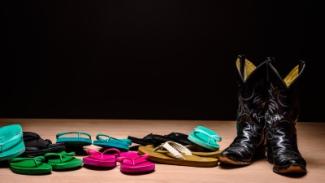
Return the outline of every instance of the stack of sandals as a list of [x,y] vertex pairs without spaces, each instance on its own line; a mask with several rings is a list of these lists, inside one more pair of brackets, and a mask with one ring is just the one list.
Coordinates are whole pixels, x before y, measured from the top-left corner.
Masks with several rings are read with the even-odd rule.
[[22,137],[25,147],[25,151],[18,157],[13,158],[9,161],[10,169],[14,172],[20,174],[36,175],[43,174],[51,174],[52,170],[56,171],[71,170],[80,168],[83,164],[81,160],[75,157],[75,153],[73,152],[67,153],[65,150],[65,145],[62,143],[51,144],[53,143],[48,139],[42,139],[39,134],[32,132],[24,132]]
[[[9,161],[10,168],[14,173],[32,175],[49,174],[53,171],[75,170],[84,166],[91,169],[113,169],[119,165],[121,172],[127,174],[141,174],[150,173],[155,170],[155,165],[153,162],[177,165],[204,167],[209,167],[216,166],[218,162],[219,147],[218,143],[222,138],[213,130],[201,125],[194,128],[188,135],[183,133],[171,133],[167,135],[162,135],[150,134],[142,138],[138,138],[130,136],[127,138],[115,138],[105,134],[100,133],[96,135],[96,140],[91,140],[91,135],[85,132],[61,132],[56,135],[56,143],[54,144],[48,139],[42,139],[39,134],[32,132],[23,132],[20,125],[17,124],[0,127],[0,161]],[[77,158],[75,152],[73,152],[82,149],[87,156],[82,159]],[[84,146],[95,145],[102,149],[89,148]],[[132,147],[132,143],[139,145]]]
[[0,128],[0,161],[4,161],[9,160],[22,154],[25,150],[25,145],[24,145],[22,128],[19,124],[15,124],[13,125],[9,125],[1,127]]
[[15,158],[10,161],[10,169],[14,172],[20,174],[27,174],[34,175],[45,174],[49,174],[53,171],[51,170],[57,171],[68,170],[72,170],[80,168],[83,164],[82,160],[79,159],[73,156],[76,155],[72,152],[68,153],[64,151],[63,151],[59,153],[47,153],[43,156],[29,157],[21,157]]
[[65,150],[65,145],[62,143],[60,143],[52,144],[52,141],[48,139],[42,139],[39,134],[32,132],[23,132],[23,138],[25,146],[25,151],[22,155],[22,156],[29,157],[37,156],[52,152],[60,152]]
[[155,169],[155,164],[147,160],[147,156],[139,154],[137,151],[129,151],[132,141],[126,138],[115,138],[111,136],[101,133],[96,135],[96,140],[92,141],[91,139],[91,135],[85,132],[65,132],[57,134],[57,142],[63,143],[70,149],[84,149],[83,146],[93,145],[101,147],[99,151],[95,149],[87,149],[85,153],[89,156],[83,158],[83,162],[86,167],[92,169],[111,169],[116,167],[119,163],[121,172],[127,174],[141,174],[153,172]]
[[94,150],[88,150],[88,152],[89,156],[83,158],[83,161],[86,167],[90,168],[94,168],[111,169],[116,167],[118,162],[120,165],[120,170],[122,173],[129,174],[141,174],[153,172],[155,169],[155,164],[147,160],[148,157],[144,155],[140,155],[138,152],[134,151],[127,151],[123,152],[115,148],[108,148],[110,149],[106,149],[102,152],[101,152]]
[[172,133],[164,136],[158,135],[150,134],[141,139],[134,137],[128,137],[135,143],[141,144],[138,148],[139,152],[148,156],[149,160],[160,163],[178,165],[188,166],[203,167],[210,167],[218,165],[219,144],[217,143],[221,141],[221,137],[213,130],[201,125],[199,125],[192,130],[189,135],[181,133]]

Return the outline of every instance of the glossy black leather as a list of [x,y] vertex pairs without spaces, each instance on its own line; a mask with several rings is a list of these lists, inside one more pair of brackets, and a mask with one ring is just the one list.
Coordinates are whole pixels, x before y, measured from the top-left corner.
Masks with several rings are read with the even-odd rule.
[[[220,155],[237,162],[233,165],[245,165],[249,164],[253,161],[257,154],[260,149],[263,150],[264,142],[264,131],[265,123],[264,119],[266,99],[265,100],[266,92],[266,73],[267,60],[256,67],[256,68],[244,81],[243,72],[243,68],[238,72],[239,82],[238,104],[237,119],[237,135],[231,145],[224,150]],[[239,56],[243,66],[243,60],[246,59],[242,56]],[[221,163],[225,163],[221,158]]]
[[281,173],[281,170],[285,169],[291,166],[291,165],[300,166],[302,170],[306,170],[306,162],[299,152],[297,145],[297,138],[295,124],[298,118],[299,112],[299,107],[297,91],[298,87],[298,81],[305,66],[305,65],[302,61],[300,64],[300,74],[298,78],[288,88],[281,77],[273,65],[269,62],[269,77],[268,100],[267,109],[265,115],[266,126],[267,148],[267,156],[268,160],[274,164],[274,171],[277,173]]

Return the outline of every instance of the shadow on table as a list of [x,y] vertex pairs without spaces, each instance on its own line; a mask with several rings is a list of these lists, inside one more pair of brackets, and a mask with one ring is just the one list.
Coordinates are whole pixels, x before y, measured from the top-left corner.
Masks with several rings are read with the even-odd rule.
[[7,161],[0,161],[0,168],[9,168],[9,162]]

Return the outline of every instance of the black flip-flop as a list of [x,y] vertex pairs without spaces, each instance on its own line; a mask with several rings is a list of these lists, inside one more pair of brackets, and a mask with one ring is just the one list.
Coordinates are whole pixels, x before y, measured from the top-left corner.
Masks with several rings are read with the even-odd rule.
[[[209,152],[210,150],[203,148],[195,144],[188,140],[188,135],[183,133],[176,132],[172,132],[171,134],[165,135],[149,134],[142,138],[139,138],[131,136],[128,137],[132,142],[137,144],[145,146],[148,145],[159,146],[159,145],[168,141],[173,141],[181,144],[186,146],[192,150],[203,152]],[[129,149],[133,150],[137,150],[138,146],[134,146]]]
[[131,136],[128,137],[132,142],[137,144],[144,145],[152,145],[157,146],[167,141],[173,141],[179,143],[183,145],[193,145],[193,143],[187,139],[188,135],[182,133],[176,132],[172,132],[171,134],[165,135],[149,134],[142,138],[139,138]]
[[149,134],[142,138],[132,137],[134,136],[128,136],[128,140],[129,139],[134,143],[141,145],[152,145],[157,146],[169,140],[165,137],[161,135],[158,135],[150,133],[151,134]]
[[169,141],[174,141],[183,145],[194,145],[194,143],[192,143],[192,142],[188,140],[188,135],[183,133],[175,132],[173,132],[167,135],[165,135],[163,136],[169,139]]
[[54,152],[60,152],[65,150],[65,148],[64,144],[52,144],[51,140],[47,139],[42,139],[37,133],[31,132],[23,132],[23,137],[25,145],[25,152],[21,155],[24,156],[35,156],[44,155],[45,153]]

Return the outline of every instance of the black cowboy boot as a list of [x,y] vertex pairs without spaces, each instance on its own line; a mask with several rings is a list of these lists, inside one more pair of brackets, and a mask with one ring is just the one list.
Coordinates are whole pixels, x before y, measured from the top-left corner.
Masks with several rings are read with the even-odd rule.
[[238,100],[237,123],[237,136],[228,148],[225,149],[220,155],[220,159],[221,165],[250,165],[261,151],[264,156],[264,131],[265,123],[264,118],[265,114],[266,98],[266,70],[267,66],[266,61],[256,67],[248,60],[239,55],[236,61],[236,65],[239,77],[239,91]]
[[297,146],[297,138],[295,124],[298,118],[299,111],[298,106],[297,87],[298,81],[305,67],[305,63],[301,61],[286,77],[282,79],[278,72],[272,64],[273,63],[268,63],[270,85],[268,91],[269,98],[265,115],[266,127],[267,149],[267,157],[269,161],[274,164],[273,170],[275,173],[291,175],[302,175],[306,174],[306,162],[301,155]]

